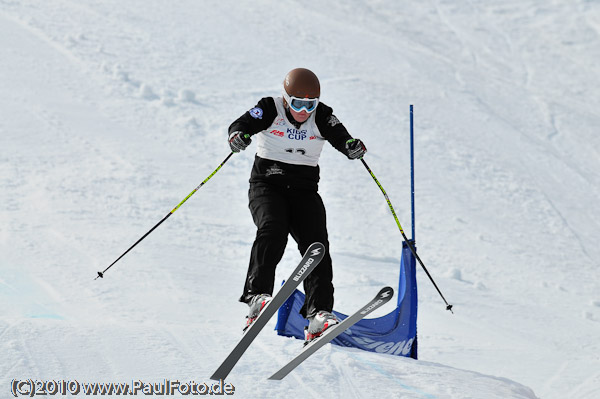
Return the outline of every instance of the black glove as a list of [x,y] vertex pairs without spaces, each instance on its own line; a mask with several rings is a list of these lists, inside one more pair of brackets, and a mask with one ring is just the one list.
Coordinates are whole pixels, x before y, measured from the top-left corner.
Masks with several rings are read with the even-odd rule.
[[348,159],[359,159],[363,157],[367,151],[366,147],[363,142],[359,139],[351,139],[346,141],[345,145]]
[[230,134],[228,142],[233,153],[237,153],[241,151],[246,149],[251,143],[250,135],[244,133],[239,131],[237,131]]

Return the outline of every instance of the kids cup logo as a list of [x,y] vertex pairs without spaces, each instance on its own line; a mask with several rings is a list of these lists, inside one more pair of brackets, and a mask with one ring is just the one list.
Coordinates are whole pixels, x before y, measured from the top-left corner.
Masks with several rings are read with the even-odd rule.
[[289,139],[299,140],[303,140],[307,138],[307,130],[300,130],[292,128],[288,128],[287,130],[287,134]]

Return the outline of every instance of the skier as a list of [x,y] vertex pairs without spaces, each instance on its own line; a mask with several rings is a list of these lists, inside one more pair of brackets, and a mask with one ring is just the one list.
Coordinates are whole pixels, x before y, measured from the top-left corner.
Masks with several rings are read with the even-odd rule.
[[246,149],[251,143],[251,137],[256,136],[258,147],[250,177],[249,206],[257,231],[252,248],[245,286],[240,301],[249,304],[246,328],[257,318],[271,298],[274,289],[275,269],[282,257],[290,234],[297,243],[299,251],[303,254],[311,243],[320,242],[325,245],[326,255],[304,282],[305,302],[300,312],[310,322],[305,334],[307,342],[319,336],[328,328],[340,322],[332,313],[333,303],[332,265],[329,249],[325,208],[318,192],[319,170],[318,162],[325,140],[350,159],[359,159],[367,152],[366,147],[360,139],[354,139],[333,113],[332,109],[320,101],[320,84],[316,75],[308,69],[297,68],[290,71],[284,79],[282,97],[265,97],[230,125],[228,139],[231,150],[236,153]]

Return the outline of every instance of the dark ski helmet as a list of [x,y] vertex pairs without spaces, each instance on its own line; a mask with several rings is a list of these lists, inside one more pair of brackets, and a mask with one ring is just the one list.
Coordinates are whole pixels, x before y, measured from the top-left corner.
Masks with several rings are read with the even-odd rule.
[[310,70],[303,68],[297,68],[289,71],[283,82],[284,94],[283,92],[286,108],[290,105],[292,96],[298,99],[318,99],[320,96],[320,84],[316,75]]

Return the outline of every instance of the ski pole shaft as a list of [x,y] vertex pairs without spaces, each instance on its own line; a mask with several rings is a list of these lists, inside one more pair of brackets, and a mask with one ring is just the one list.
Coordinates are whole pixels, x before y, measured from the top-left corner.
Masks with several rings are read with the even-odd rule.
[[147,232],[130,247],[105,269],[101,273],[99,270],[97,278],[96,276],[95,281],[98,277],[102,278],[104,277],[104,273],[108,270],[129,252],[143,240],[159,226],[166,220],[178,209],[194,194],[209,180],[214,176],[229,159],[229,158],[235,153],[231,152],[220,165],[185,198],[171,211],[161,220],[153,227]]
[[440,290],[432,277],[422,261],[418,255],[413,245],[409,240],[406,235],[401,225],[393,207],[389,198],[387,194],[382,186],[376,177],[363,158],[359,158],[369,173],[380,189],[384,196],[404,240],[415,258],[419,263],[429,278],[446,305],[446,309],[453,313],[452,309],[453,305],[449,304]]

